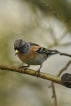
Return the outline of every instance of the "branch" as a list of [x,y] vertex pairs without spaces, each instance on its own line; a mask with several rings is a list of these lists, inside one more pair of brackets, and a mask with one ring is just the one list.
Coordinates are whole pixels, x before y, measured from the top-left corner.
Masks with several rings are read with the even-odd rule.
[[[24,69],[20,70],[20,68],[15,66],[6,65],[2,64],[0,64],[0,68],[1,70],[5,70],[17,72],[30,75],[32,76],[36,76],[37,77],[38,73],[35,72],[37,71],[30,69]],[[61,79],[58,77],[48,74],[40,72],[39,76],[38,77],[44,79],[56,82],[56,83],[61,84]]]
[[[65,86],[65,84],[67,88],[68,86],[70,89],[71,85],[71,75],[69,74],[65,74],[63,77],[59,78],[58,75],[59,77],[61,73],[65,70],[66,70],[69,65],[70,65],[71,61],[71,59],[61,71],[60,69],[59,75],[58,73],[57,77],[52,75],[40,72],[39,76],[38,77],[44,79],[52,81],[51,85],[49,86],[52,87],[53,95],[52,97],[54,97],[55,106],[57,106],[57,97],[56,96],[54,83],[57,83]],[[5,70],[17,72],[29,75],[34,76],[36,76],[37,78],[38,73],[34,73],[37,72],[35,70],[27,69],[20,69],[19,67],[13,66],[8,65],[0,64],[0,68],[1,70]],[[66,82],[64,82],[64,77],[66,80]],[[62,79],[61,80],[61,78],[62,78]]]
[[62,73],[64,71],[67,69],[71,62],[71,60],[69,60],[65,66],[65,67],[62,68],[59,72],[57,76],[59,77]]
[[44,0],[42,0],[42,2],[53,14],[64,23],[65,23],[70,30],[71,30],[71,26],[67,23],[66,22],[62,17],[57,14],[55,10],[48,5]]
[[[61,81],[64,86],[67,85],[67,87],[70,87],[70,83],[68,81],[69,85],[66,82],[67,82],[68,80],[71,80],[70,76],[71,77],[71,75],[70,74],[65,74],[61,77]],[[57,106],[57,96],[56,97],[55,86],[54,86],[54,82],[52,81],[49,87],[49,89],[51,87],[52,88],[52,92],[54,93],[52,94],[52,98],[54,98],[55,106]],[[71,60],[68,61],[67,64],[59,72],[57,76],[59,77],[62,74],[63,71],[65,71],[68,67],[70,65],[71,62]],[[65,81],[65,79],[67,80]],[[66,77],[67,76],[67,77]],[[65,83],[66,83],[66,84]]]
[[55,90],[54,82],[52,81],[49,87],[48,88],[52,87],[50,88],[52,88],[52,92],[53,92],[52,98],[54,98],[54,102],[55,106],[57,106],[57,98]]
[[66,53],[60,53],[60,55],[62,55],[66,56],[71,57],[71,55]]
[[50,51],[58,53],[61,55],[71,57],[71,54],[63,53],[59,52],[61,51],[55,50],[48,50]]
[[56,17],[64,22],[66,21],[63,19],[61,18],[63,17],[61,17],[53,10],[54,9],[50,7],[46,2],[42,0],[43,4],[56,16],[58,16]]

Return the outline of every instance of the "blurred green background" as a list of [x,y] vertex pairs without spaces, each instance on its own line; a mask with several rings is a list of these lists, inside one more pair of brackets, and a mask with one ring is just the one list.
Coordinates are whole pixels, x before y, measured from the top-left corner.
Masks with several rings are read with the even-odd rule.
[[[15,56],[14,45],[14,41],[19,38],[21,38],[25,41],[33,42],[38,44],[44,47],[52,49],[56,49],[62,52],[63,52],[71,54],[71,32],[70,28],[71,22],[71,0],[0,0],[0,64],[5,64],[17,66],[21,66],[22,64],[22,62]],[[0,106],[53,106],[54,104],[54,99],[51,99],[52,94],[52,90],[47,87],[50,85],[50,81],[45,80],[31,76],[23,74],[12,72],[11,72],[4,70],[0,70]],[[68,57],[56,55],[51,57],[44,63],[44,64],[41,70],[41,71],[49,74],[56,75],[58,74],[59,70],[63,68],[70,58]],[[71,106],[71,90],[60,85],[56,84],[55,83],[56,95],[57,93],[58,106],[60,105],[63,106],[63,105],[68,104],[68,106]],[[43,4],[43,1],[47,3],[57,14],[57,15],[53,14],[53,11],[47,8],[45,4]],[[37,70],[39,66],[32,66],[29,68],[36,70]],[[71,69],[71,67],[70,65],[66,71],[70,73]],[[60,18],[57,17],[58,14],[60,17]]]

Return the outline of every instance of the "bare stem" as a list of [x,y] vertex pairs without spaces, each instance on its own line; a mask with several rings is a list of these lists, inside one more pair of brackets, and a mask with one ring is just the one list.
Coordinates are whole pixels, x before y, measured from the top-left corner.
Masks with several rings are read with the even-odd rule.
[[[55,90],[54,82],[52,81],[49,87],[50,88],[51,86],[52,90],[53,94],[52,93],[52,98],[54,98],[55,106],[57,106],[57,98]],[[57,76],[59,77],[62,73],[64,71],[67,69],[71,62],[71,60],[69,60],[65,66],[60,70]]]
[[61,19],[63,18],[59,16],[53,9],[54,8],[52,8],[44,1],[42,1],[45,6],[55,15],[56,15],[58,19],[62,20],[64,22],[66,21],[63,19]]
[[63,53],[59,52],[61,51],[55,50],[48,50],[50,51],[58,53],[61,55],[71,57],[71,54]]
[[[10,71],[17,72],[30,75],[32,76],[36,76],[37,77],[38,73],[34,70],[30,69],[26,69],[22,68],[22,70],[18,68],[20,67],[12,66],[8,65],[0,64],[0,69],[2,70],[6,70]],[[44,79],[56,82],[56,83],[61,84],[61,79],[58,77],[48,74],[40,72],[39,76],[38,77]]]
[[50,88],[51,86],[52,90],[53,94],[52,93],[52,98],[54,98],[54,102],[55,106],[57,106],[57,98],[55,90],[54,82],[52,81],[49,87]]
[[69,60],[65,66],[60,70],[57,76],[59,77],[62,73],[64,71],[67,69],[71,62],[71,60]]

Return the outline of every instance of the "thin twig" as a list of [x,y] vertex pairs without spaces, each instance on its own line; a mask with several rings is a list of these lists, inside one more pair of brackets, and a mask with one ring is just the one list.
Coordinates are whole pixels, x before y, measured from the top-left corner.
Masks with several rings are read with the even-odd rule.
[[71,54],[64,53],[60,53],[60,55],[62,55],[66,56],[71,57]]
[[42,0],[43,4],[45,4],[45,5],[54,15],[64,23],[66,24],[69,29],[71,29],[71,26],[67,23],[66,22],[62,17],[57,14],[55,10],[52,10],[54,9],[50,7],[46,2]]
[[61,17],[53,10],[54,9],[50,7],[46,2],[42,1],[44,3],[42,4],[46,4],[45,5],[53,14],[57,16],[57,18],[63,21],[64,22],[65,22],[64,18],[63,20],[62,17]]
[[59,72],[57,76],[59,77],[62,73],[62,72],[66,70],[71,63],[71,60],[69,60],[65,66],[65,67],[62,68]]
[[61,51],[55,50],[48,50],[50,51],[58,53],[61,55],[71,57],[71,54],[63,53],[59,52]]
[[[52,98],[54,98],[55,106],[57,106],[57,98],[55,90],[54,82],[52,81],[49,87],[50,88],[51,86],[52,90],[53,94],[52,93]],[[61,69],[57,75],[58,78],[62,73],[64,71],[67,69],[71,62],[71,60],[69,60],[65,66]]]
[[50,88],[51,87],[52,88],[52,92],[53,92],[52,98],[54,98],[54,102],[56,103],[54,103],[55,105],[56,106],[57,106],[57,98],[55,90],[54,82],[52,81],[49,87]]

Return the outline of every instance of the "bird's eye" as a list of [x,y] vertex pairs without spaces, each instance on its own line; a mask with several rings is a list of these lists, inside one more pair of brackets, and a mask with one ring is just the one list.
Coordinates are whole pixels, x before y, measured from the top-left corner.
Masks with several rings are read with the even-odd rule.
[[17,50],[19,48],[15,47],[14,46],[14,50]]
[[16,50],[16,48],[13,49]]

